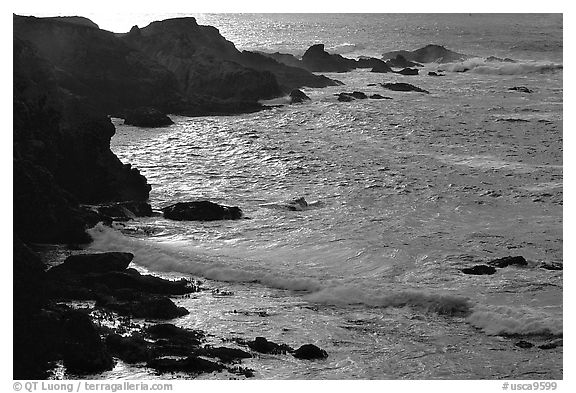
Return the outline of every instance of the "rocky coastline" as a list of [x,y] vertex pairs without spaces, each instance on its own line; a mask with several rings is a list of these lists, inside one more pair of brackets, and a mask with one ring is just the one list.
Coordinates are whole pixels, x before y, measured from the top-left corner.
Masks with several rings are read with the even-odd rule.
[[[224,371],[238,377],[254,377],[254,371],[242,366],[242,360],[263,353],[283,354],[304,360],[325,359],[329,353],[303,341],[297,349],[259,337],[247,341],[238,340],[229,346],[215,347],[204,344],[206,332],[179,328],[169,321],[193,311],[177,306],[172,299],[208,289],[201,282],[183,279],[174,281],[142,273],[130,266],[133,254],[113,252],[86,255],[84,248],[92,240],[85,230],[99,223],[107,225],[153,214],[148,199],[151,187],[136,167],[121,162],[109,148],[115,129],[109,117],[120,117],[128,124],[143,127],[169,126],[173,121],[166,114],[198,116],[246,113],[267,109],[259,101],[288,95],[293,104],[311,100],[298,88],[338,86],[340,82],[315,72],[346,72],[363,67],[377,73],[417,75],[420,63],[460,61],[470,57],[433,44],[414,51],[393,51],[379,58],[350,59],[326,52],[322,44],[312,45],[300,59],[288,54],[240,51],[213,27],[197,25],[195,18],[179,18],[156,22],[121,35],[105,31],[84,17],[41,18],[14,16],[13,184],[14,379],[45,379],[58,361],[73,375],[94,375],[113,368],[116,360],[139,365],[159,374],[170,373],[198,374]],[[201,220],[242,219],[242,211],[239,207],[221,206],[204,200],[175,204],[162,209],[167,220]],[[44,243],[65,245],[71,255],[47,269],[33,249]],[[510,264],[524,263],[497,260],[487,265],[461,269],[464,274],[491,275]],[[367,99],[393,99],[356,91],[337,94],[339,102]],[[392,91],[430,93],[409,83],[380,83],[381,87]],[[300,210],[309,205],[302,199],[291,204],[289,210]],[[88,307],[71,307],[77,301],[88,302]],[[543,269],[558,270],[563,266],[547,265]],[[517,87],[517,91],[531,93],[527,87]],[[102,322],[111,319],[115,321],[114,327]]]
[[[197,25],[193,17],[152,23],[143,29],[135,27],[127,34],[114,34],[103,30],[84,17],[39,18],[14,15],[13,158],[14,190],[13,260],[14,350],[13,379],[45,379],[56,362],[62,362],[67,371],[76,375],[93,375],[114,367],[114,358],[130,363],[140,363],[157,372],[182,372],[192,374],[225,370],[234,375],[252,376],[252,372],[236,363],[252,354],[237,348],[212,348],[202,344],[203,332],[186,330],[167,323],[134,324],[133,319],[169,320],[191,312],[174,304],[170,297],[183,296],[202,289],[198,284],[184,280],[171,281],[143,274],[128,266],[133,256],[125,253],[86,255],[82,248],[92,240],[85,230],[100,222],[108,225],[153,213],[147,201],[151,187],[137,169],[121,162],[110,149],[110,140],[116,131],[108,116],[118,116],[137,126],[164,126],[172,123],[165,113],[193,116],[244,113],[265,109],[257,100],[282,96],[302,86],[323,87],[339,83],[297,67],[290,67],[255,53],[240,52],[213,27]],[[64,245],[72,255],[48,269],[33,249],[42,243]],[[207,203],[203,212],[186,213],[178,219],[207,219],[240,218],[241,210]],[[285,351],[303,359],[327,357],[321,349],[308,345],[295,350],[287,346]],[[255,344],[241,343],[253,352],[266,352],[275,344],[256,337]],[[71,302],[92,301],[89,308],[71,308]],[[99,322],[107,318],[115,319],[117,327],[111,328]],[[181,356],[176,361],[165,356]]]

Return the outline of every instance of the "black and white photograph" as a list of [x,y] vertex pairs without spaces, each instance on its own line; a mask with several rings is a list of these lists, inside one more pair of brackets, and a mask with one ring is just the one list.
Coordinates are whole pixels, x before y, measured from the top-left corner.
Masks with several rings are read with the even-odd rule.
[[[558,390],[564,378],[563,320],[563,12],[558,7],[551,12],[460,11],[424,12],[355,12],[352,4],[345,12],[298,10],[291,12],[202,12],[191,2],[165,11],[113,6],[81,11],[73,7],[27,7],[12,3],[13,100],[12,132],[12,380],[14,390],[41,391],[21,381],[54,381],[49,390],[65,390],[65,381],[185,381],[192,390],[196,380],[243,380],[498,381],[493,390]],[[78,382],[73,391],[89,391],[89,385]]]

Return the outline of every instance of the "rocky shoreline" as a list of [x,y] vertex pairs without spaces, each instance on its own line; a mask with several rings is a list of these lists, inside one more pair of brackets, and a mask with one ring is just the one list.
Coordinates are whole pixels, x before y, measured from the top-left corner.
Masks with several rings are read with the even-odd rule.
[[[121,162],[110,149],[110,141],[115,132],[110,116],[123,118],[127,124],[144,127],[168,126],[173,122],[166,114],[197,116],[247,113],[267,109],[258,101],[288,95],[291,103],[303,103],[311,99],[298,88],[337,86],[343,83],[313,72],[345,72],[359,68],[370,68],[372,72],[417,75],[422,62],[462,60],[470,57],[433,45],[414,51],[390,51],[389,57],[352,59],[327,53],[322,44],[310,46],[302,59],[279,53],[240,52],[213,27],[198,25],[194,18],[180,18],[157,22],[122,35],[105,31],[85,18],[35,18],[14,15],[14,138],[13,147],[14,199],[13,254],[14,310],[14,379],[46,379],[55,363],[62,362],[67,371],[75,375],[94,375],[113,368],[116,359],[143,367],[159,374],[171,372],[195,375],[222,370],[241,377],[254,377],[254,371],[242,366],[242,360],[263,353],[282,354],[304,360],[323,359],[330,355],[312,344],[303,343],[298,349],[257,336],[252,340],[238,340],[229,346],[215,347],[204,344],[207,332],[180,328],[168,321],[194,311],[177,306],[172,299],[209,289],[199,282],[184,279],[173,281],[141,273],[130,266],[133,254],[121,253],[85,254],[85,245],[92,241],[86,230],[101,222],[107,225],[153,214],[148,201],[151,187],[137,169]],[[178,220],[242,219],[242,209],[200,201],[173,204],[162,210],[166,218]],[[70,255],[47,270],[32,248],[42,243],[66,245]],[[348,102],[358,99],[392,99],[384,96],[354,91],[338,93],[338,101]],[[381,83],[382,87],[393,91],[430,93],[408,83]],[[462,269],[465,274],[494,274],[500,265]],[[290,210],[300,210],[309,205],[302,198],[286,206]],[[71,306],[80,301],[90,305],[79,308]],[[548,264],[544,269],[555,270],[563,267]],[[524,86],[518,92],[532,92]]]

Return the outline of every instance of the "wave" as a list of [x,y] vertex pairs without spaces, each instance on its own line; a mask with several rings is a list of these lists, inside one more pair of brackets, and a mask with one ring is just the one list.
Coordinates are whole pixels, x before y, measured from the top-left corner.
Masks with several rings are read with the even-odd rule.
[[94,240],[89,249],[96,251],[117,251],[130,252],[134,254],[134,263],[153,271],[190,274],[217,281],[241,283],[258,283],[272,288],[299,291],[316,291],[321,289],[320,283],[314,279],[293,277],[284,277],[275,273],[256,270],[249,270],[230,267],[213,256],[203,255],[195,250],[193,246],[180,243],[162,243],[126,236],[118,231],[98,223],[94,228],[87,230]]
[[536,73],[550,73],[557,72],[563,69],[563,64],[554,63],[550,62],[534,61],[502,62],[489,62],[484,59],[478,58],[472,58],[462,62],[454,63],[442,64],[443,70],[454,72],[470,72],[478,74],[511,75],[518,75]]
[[387,293],[376,293],[372,290],[357,286],[322,283],[311,278],[288,277],[262,270],[230,267],[215,257],[201,254],[190,245],[182,243],[163,243],[127,236],[116,230],[99,224],[88,231],[94,240],[90,247],[91,251],[119,251],[130,252],[135,255],[134,263],[153,271],[186,274],[190,274],[213,280],[235,283],[258,283],[271,288],[304,292],[304,299],[313,303],[337,306],[360,305],[377,308],[399,308],[408,307],[426,312],[431,312],[450,317],[464,317],[466,322],[489,335],[543,335],[562,336],[562,318],[537,309],[525,306],[516,307],[503,305],[499,306],[479,304],[465,296],[443,293],[436,293],[424,290],[398,290]]
[[407,290],[381,295],[376,295],[371,294],[365,290],[354,287],[341,286],[341,287],[326,288],[306,296],[309,301],[323,304],[338,305],[351,305],[360,304],[375,307],[394,307],[396,308],[408,306],[426,311],[435,312],[442,315],[449,315],[453,316],[469,314],[471,306],[469,299],[461,296],[446,294],[437,294],[416,290]]
[[332,54],[345,54],[354,52],[365,49],[364,45],[358,44],[348,43],[344,43],[342,44],[341,44],[325,48],[326,51]]
[[483,305],[476,305],[473,310],[472,314],[467,318],[467,322],[473,326],[481,329],[486,333],[490,335],[545,335],[562,336],[563,330],[562,319],[543,311],[534,309],[526,306],[514,307],[503,305],[499,306]]

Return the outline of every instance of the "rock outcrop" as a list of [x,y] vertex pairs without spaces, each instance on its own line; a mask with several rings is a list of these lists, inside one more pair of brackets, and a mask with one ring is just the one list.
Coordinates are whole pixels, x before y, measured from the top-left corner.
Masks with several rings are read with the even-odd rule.
[[324,44],[316,44],[309,47],[302,57],[302,63],[307,69],[313,72],[348,72],[356,68],[356,61],[352,59],[348,59],[338,54],[330,54],[324,50]]
[[452,51],[442,46],[431,44],[422,48],[411,51],[402,50],[387,52],[382,55],[382,58],[386,60],[391,59],[395,59],[399,56],[402,56],[405,60],[422,63],[429,63],[433,62],[440,63],[446,63],[462,61],[472,57],[469,55],[463,54]]
[[124,116],[124,123],[130,125],[149,128],[169,126],[175,123],[167,115],[160,111],[154,108],[149,108],[145,107],[128,111]]
[[[14,125],[13,131],[14,171],[14,229],[22,240],[41,242],[86,242],[91,239],[84,233],[85,219],[78,203],[97,203],[107,201],[144,200],[148,198],[150,187],[139,171],[121,162],[108,147],[115,130],[109,119],[101,112],[60,86],[61,81],[57,75],[62,72],[40,56],[39,52],[28,42],[14,38],[14,78],[13,111]],[[79,27],[83,29],[95,30],[94,28]]]
[[232,207],[220,205],[209,201],[195,201],[191,202],[180,202],[162,209],[165,218],[180,221],[209,221],[231,219],[240,219],[242,216],[242,210],[237,207]]
[[307,101],[310,101],[310,98],[303,92],[301,90],[295,89],[290,92],[289,96],[290,102],[291,104],[300,103]]

